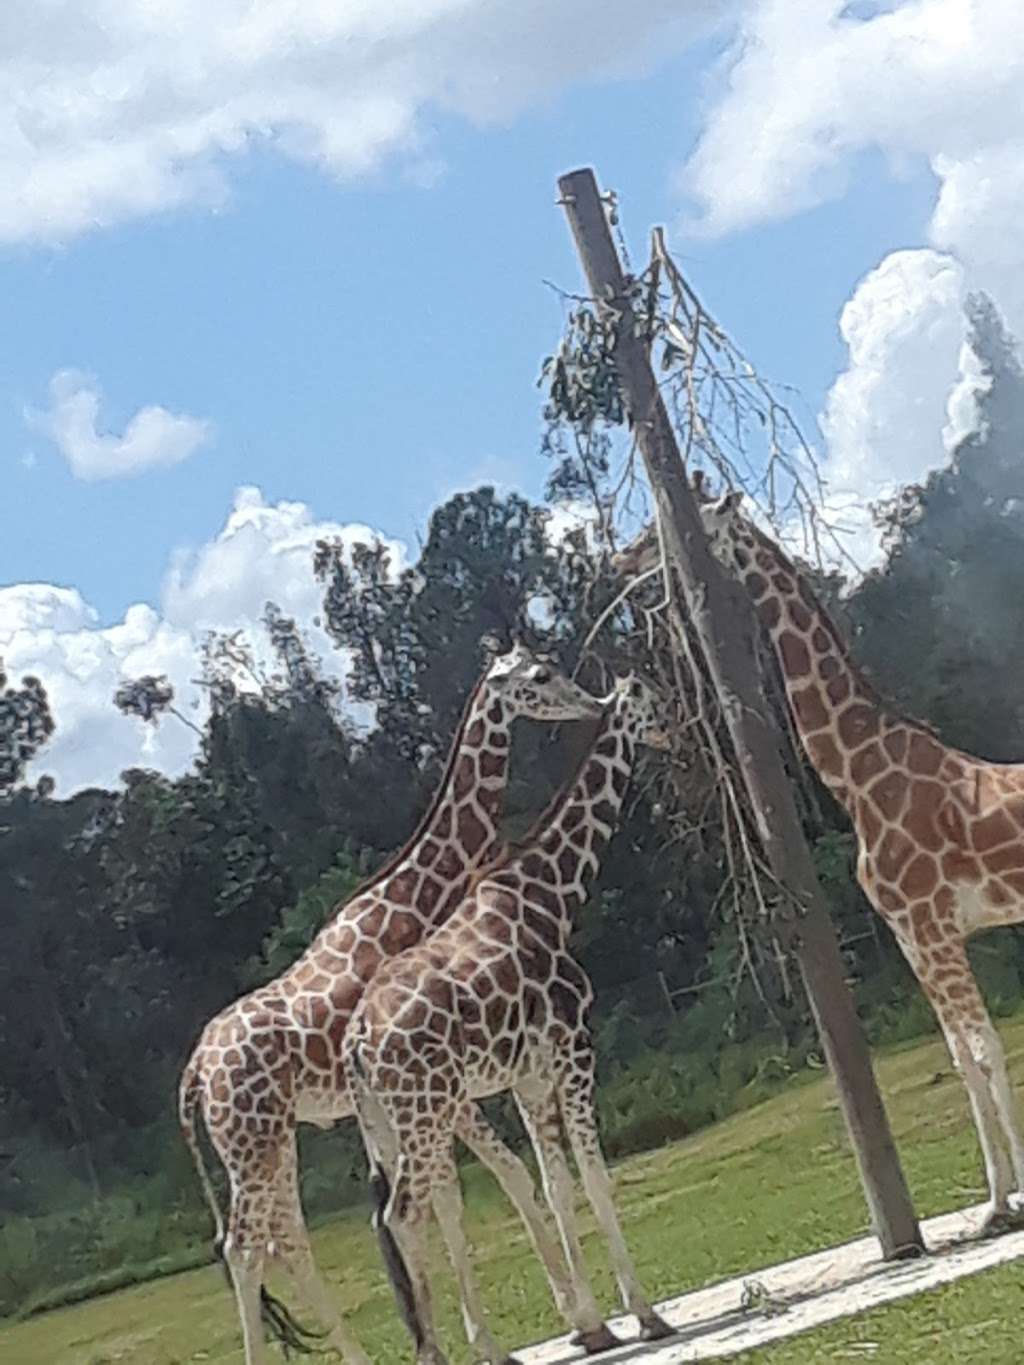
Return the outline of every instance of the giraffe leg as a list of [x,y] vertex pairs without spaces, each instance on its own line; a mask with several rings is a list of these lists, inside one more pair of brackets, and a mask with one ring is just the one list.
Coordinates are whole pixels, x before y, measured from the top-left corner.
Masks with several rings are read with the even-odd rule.
[[1009,1197],[1013,1186],[1012,1168],[1004,1145],[990,1083],[972,1048],[970,1038],[961,1027],[948,1040],[949,1049],[966,1088],[983,1157],[990,1196],[983,1227],[986,1234],[1004,1230],[1010,1219]]
[[971,1042],[972,1050],[984,1074],[989,1078],[996,1114],[1009,1150],[1016,1201],[1019,1210],[1020,1200],[1024,1193],[1024,1139],[1021,1134],[1018,1105],[1012,1088],[1001,1038],[990,1019],[986,1018],[985,1023],[972,1030]]
[[525,1227],[536,1255],[543,1264],[557,1309],[566,1321],[577,1330],[585,1330],[585,1325],[576,1310],[573,1289],[564,1258],[546,1222],[538,1201],[534,1181],[526,1166],[492,1129],[475,1105],[466,1111],[457,1128],[458,1136],[494,1177],[517,1211]]
[[416,1349],[416,1365],[449,1365],[437,1339],[426,1262],[425,1231],[426,1216],[431,1200],[429,1175],[403,1153],[396,1165],[388,1205],[382,1216],[382,1222],[393,1239],[402,1261],[413,1303],[402,1314],[413,1336]]
[[223,1255],[234,1289],[241,1321],[246,1365],[270,1365],[270,1357],[265,1343],[261,1307],[261,1290],[263,1282],[263,1253],[255,1248],[242,1249],[234,1246],[229,1236],[225,1243]]
[[245,1365],[271,1365],[265,1341],[261,1297],[263,1286],[267,1235],[266,1210],[269,1191],[260,1188],[259,1175],[234,1162],[229,1168],[230,1182],[230,1205],[222,1256],[234,1289],[243,1335]]
[[316,1266],[309,1240],[299,1196],[297,1156],[294,1135],[290,1136],[279,1167],[270,1221],[270,1234],[273,1253],[290,1275],[301,1297],[320,1322],[327,1327],[326,1339],[348,1365],[371,1365],[370,1359],[346,1326]]
[[499,1347],[487,1325],[477,1282],[473,1269],[464,1229],[464,1206],[457,1171],[451,1154],[435,1173],[432,1183],[432,1201],[458,1285],[466,1336],[476,1360],[482,1358],[490,1365],[519,1365],[516,1361]]
[[622,1344],[606,1324],[598,1306],[586,1270],[575,1218],[573,1181],[562,1145],[557,1103],[553,1087],[538,1083],[518,1086],[514,1092],[518,1108],[536,1154],[545,1196],[555,1218],[569,1270],[574,1302],[571,1318],[578,1326],[572,1342],[584,1347],[588,1354],[596,1354]]
[[588,1199],[604,1235],[624,1307],[639,1318],[641,1340],[654,1341],[673,1335],[673,1330],[655,1310],[642,1289],[622,1231],[614,1201],[611,1181],[600,1146],[593,1104],[594,1076],[594,1058],[589,1045],[577,1047],[572,1060],[572,1068],[563,1079],[558,1094],[563,1121]]
[[900,945],[926,993],[939,1020],[954,1065],[966,1088],[983,1157],[990,1196],[983,1230],[994,1233],[1005,1229],[1010,1220],[1010,1195],[1014,1185],[1014,1174],[1000,1116],[998,1094],[1001,1083],[1004,1087],[1009,1100],[1009,1080],[996,1081],[996,1071],[1000,1065],[1005,1076],[1001,1045],[996,1054],[991,1044],[998,1041],[970,964],[964,942],[947,941],[940,976],[923,958],[917,945],[900,937]]

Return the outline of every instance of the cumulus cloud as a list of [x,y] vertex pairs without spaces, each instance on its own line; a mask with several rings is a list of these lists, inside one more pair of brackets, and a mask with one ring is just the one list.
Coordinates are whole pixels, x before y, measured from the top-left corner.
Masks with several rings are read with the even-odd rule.
[[[296,618],[332,675],[343,677],[346,663],[317,622],[323,594],[312,572],[312,548],[319,538],[338,536],[348,545],[374,537],[369,527],[317,520],[307,505],[293,502],[267,503],[257,488],[240,488],[222,531],[196,551],[177,555],[168,571],[159,610],[145,604],[131,605],[120,622],[105,627],[76,590],[48,584],[22,584],[0,589],[0,653],[11,678],[35,673],[47,687],[56,722],[56,734],[30,772],[33,778],[45,772],[55,776],[62,796],[91,785],[113,786],[127,766],[149,766],[174,775],[186,770],[195,758],[197,735],[171,716],[154,728],[121,714],[111,701],[120,682],[148,674],[166,674],[175,688],[176,705],[187,716],[201,722],[206,701],[198,684],[201,639],[207,630],[243,631],[260,655],[267,648],[258,623],[268,599]],[[388,541],[394,567],[403,567],[406,553],[400,542]]]
[[828,490],[828,509],[836,523],[847,532],[843,542],[849,554],[865,569],[878,560],[879,546],[867,503],[893,494],[900,486],[914,482],[974,425],[973,390],[962,372],[972,354],[964,343],[964,270],[954,259],[930,250],[894,252],[861,282],[840,316],[840,330],[849,352],[849,364],[830,390],[821,422],[827,449],[822,471]]
[[525,0],[514,6],[499,0],[306,0],[224,0],[214,9],[198,0],[47,0],[8,0],[0,33],[0,78],[5,96],[0,114],[0,240],[64,240],[89,229],[195,202],[217,203],[225,196],[230,159],[261,143],[343,179],[366,173],[397,152],[413,170],[436,163],[422,116],[438,109],[481,123],[506,119],[578,79],[633,72],[658,52],[681,48],[733,6],[730,0],[638,0],[625,19],[617,6],[595,6],[585,0]]
[[[1021,150],[1024,146],[1020,92],[1024,71],[1024,39],[1016,0],[906,0],[891,6],[849,4],[841,0],[752,0],[729,57],[725,92],[713,109],[686,170],[686,181],[709,231],[722,232],[781,217],[839,195],[847,190],[853,153],[880,148],[895,167],[925,160],[939,178],[947,247],[990,217],[999,200],[1019,203]],[[992,177],[997,170],[1009,173],[1009,186],[999,186]]]
[[684,183],[697,209],[690,228],[718,235],[789,215],[858,189],[852,178],[864,151],[881,151],[895,174],[910,166],[928,166],[938,191],[923,246],[893,253],[857,285],[839,323],[850,357],[828,397],[823,417],[832,508],[853,524],[852,551],[865,563],[878,558],[878,543],[863,503],[902,482],[919,481],[976,422],[977,364],[964,342],[963,300],[966,292],[982,288],[993,296],[1014,331],[1024,332],[1024,277],[1018,217],[1024,194],[1024,31],[1016,0],[751,0],[723,69],[724,85],[685,170]]
[[121,436],[99,430],[100,393],[94,379],[78,371],[70,369],[58,371],[49,382],[50,406],[46,412],[26,414],[30,426],[50,437],[78,480],[93,481],[132,476],[151,468],[178,464],[192,455],[210,438],[211,428],[209,422],[152,405],[141,408],[130,418]]

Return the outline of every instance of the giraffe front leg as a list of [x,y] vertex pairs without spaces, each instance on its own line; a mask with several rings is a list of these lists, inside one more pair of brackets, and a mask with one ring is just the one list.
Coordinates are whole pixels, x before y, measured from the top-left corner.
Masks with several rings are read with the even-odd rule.
[[605,1237],[624,1307],[639,1319],[641,1340],[654,1342],[675,1334],[673,1329],[655,1310],[641,1287],[633,1261],[624,1238],[614,1201],[612,1185],[600,1146],[593,1104],[594,1060],[589,1046],[578,1046],[573,1055],[571,1069],[561,1080],[558,1097],[564,1125],[588,1199]]
[[496,1180],[519,1214],[535,1252],[544,1267],[556,1307],[564,1320],[577,1330],[583,1328],[575,1308],[573,1290],[565,1260],[544,1218],[538,1199],[533,1178],[524,1163],[496,1134],[476,1106],[467,1109],[457,1127],[458,1136]]
[[516,1087],[514,1093],[519,1110],[537,1158],[545,1197],[555,1218],[569,1270],[573,1300],[570,1317],[576,1329],[571,1342],[583,1347],[589,1355],[598,1354],[622,1344],[606,1324],[595,1299],[585,1266],[575,1218],[573,1182],[562,1146],[557,1102],[553,1087],[546,1082],[534,1081]]

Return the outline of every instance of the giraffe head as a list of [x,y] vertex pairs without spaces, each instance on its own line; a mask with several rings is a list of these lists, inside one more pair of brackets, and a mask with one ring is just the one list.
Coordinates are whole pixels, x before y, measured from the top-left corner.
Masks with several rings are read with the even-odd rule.
[[[707,499],[702,484],[696,487],[702,524],[708,539],[710,550],[730,573],[742,576],[749,565],[756,539],[754,530],[741,511],[742,492],[730,492],[715,500]],[[611,558],[613,570],[623,576],[633,577],[645,574],[658,566],[661,556],[660,541],[656,522],[651,522],[636,539]]]
[[669,748],[667,733],[668,709],[664,700],[651,684],[637,672],[632,671],[617,680],[612,694],[606,703],[619,719],[620,728],[629,733],[635,742],[663,751]]
[[711,552],[730,574],[741,578],[750,567],[756,546],[756,533],[741,510],[742,493],[732,491],[715,500],[704,503],[699,511]]
[[602,704],[572,681],[544,656],[531,652],[519,643],[494,659],[483,680],[483,687],[487,695],[499,700],[509,714],[549,722],[598,718],[602,713]]
[[612,556],[611,565],[614,574],[626,577],[635,577],[646,573],[654,569],[660,561],[660,544],[657,523],[652,521],[634,540]]

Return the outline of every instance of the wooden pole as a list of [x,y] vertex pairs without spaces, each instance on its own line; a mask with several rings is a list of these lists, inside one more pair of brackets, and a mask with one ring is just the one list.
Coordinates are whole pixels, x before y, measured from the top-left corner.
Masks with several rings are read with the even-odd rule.
[[648,350],[637,334],[624,277],[593,171],[585,168],[559,178],[558,189],[593,296],[617,310],[615,360],[623,395],[656,501],[666,555],[679,580],[683,602],[673,584],[673,610],[687,612],[699,636],[720,701],[768,864],[797,911],[783,914],[779,934],[797,956],[856,1157],[874,1229],[886,1260],[919,1255],[925,1247],[845,975],[840,952],[782,760],[786,741],[764,699],[754,646],[756,621],[748,595],[724,573],[710,553],[669,418],[655,380]]

